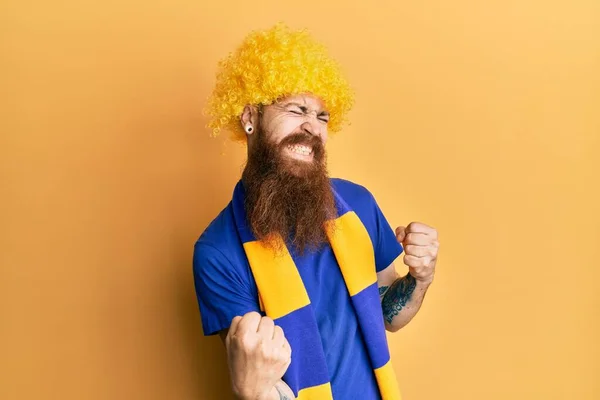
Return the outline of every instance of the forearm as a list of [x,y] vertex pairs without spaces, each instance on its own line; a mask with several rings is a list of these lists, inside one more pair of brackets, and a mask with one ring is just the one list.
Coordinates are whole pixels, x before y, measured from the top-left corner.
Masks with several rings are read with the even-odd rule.
[[421,306],[430,282],[425,282],[417,280],[408,273],[406,276],[399,278],[389,286],[383,286],[379,289],[382,300],[382,309],[387,330],[395,332],[409,323],[419,310]]

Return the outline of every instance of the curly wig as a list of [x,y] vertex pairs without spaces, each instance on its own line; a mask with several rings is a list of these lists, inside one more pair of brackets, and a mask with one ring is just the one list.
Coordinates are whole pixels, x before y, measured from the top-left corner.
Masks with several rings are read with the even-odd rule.
[[330,57],[323,45],[317,42],[305,30],[293,31],[281,22],[267,30],[251,32],[243,41],[238,49],[219,62],[216,84],[205,111],[209,117],[208,127],[212,130],[213,137],[218,135],[222,129],[232,132],[234,139],[244,141],[246,136],[240,124],[240,117],[246,105],[269,105],[283,97],[296,94],[309,93],[318,97],[323,101],[330,114],[328,128],[331,133],[338,132],[346,122],[346,115],[353,105],[354,95],[337,62]]

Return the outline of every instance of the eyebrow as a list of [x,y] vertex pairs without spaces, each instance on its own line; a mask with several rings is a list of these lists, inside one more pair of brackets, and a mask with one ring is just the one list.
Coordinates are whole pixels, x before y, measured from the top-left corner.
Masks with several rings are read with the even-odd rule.
[[[294,102],[289,102],[283,105],[286,107],[292,105],[296,106],[302,109],[307,109],[309,108],[305,104]],[[324,116],[330,116],[330,114],[328,111],[324,110],[323,110],[317,115]]]

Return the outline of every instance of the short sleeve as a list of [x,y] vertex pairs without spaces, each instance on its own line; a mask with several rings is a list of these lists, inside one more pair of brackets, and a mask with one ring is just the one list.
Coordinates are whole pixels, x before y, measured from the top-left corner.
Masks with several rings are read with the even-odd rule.
[[383,214],[374,197],[372,197],[373,201],[373,212],[375,216],[376,236],[374,249],[375,253],[376,271],[380,272],[389,266],[403,251],[402,245],[397,240],[395,232]]
[[235,266],[220,250],[210,245],[198,242],[194,248],[193,267],[195,288],[200,311],[204,335],[212,335],[229,327],[232,319],[237,316],[253,311],[260,312],[257,294],[247,275],[243,273],[239,266]]

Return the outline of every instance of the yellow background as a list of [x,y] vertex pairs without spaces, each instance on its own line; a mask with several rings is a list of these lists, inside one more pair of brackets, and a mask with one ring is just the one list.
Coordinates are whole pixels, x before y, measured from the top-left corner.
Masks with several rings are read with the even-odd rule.
[[244,148],[210,137],[201,110],[214,81],[217,60],[235,47],[249,30],[268,27],[280,19],[295,27],[308,27],[342,63],[358,95],[351,126],[330,142],[330,173],[364,184],[374,193],[392,226],[419,220],[439,228],[442,244],[437,276],[419,315],[408,327],[389,337],[396,370],[406,400],[600,399],[599,195],[600,105],[600,3],[596,0],[561,1],[524,0],[399,2],[281,1],[11,1],[0,4],[1,249],[0,254],[0,399],[229,399],[224,350],[218,338],[202,338],[192,279],[191,260],[195,239],[228,201],[244,160]]

